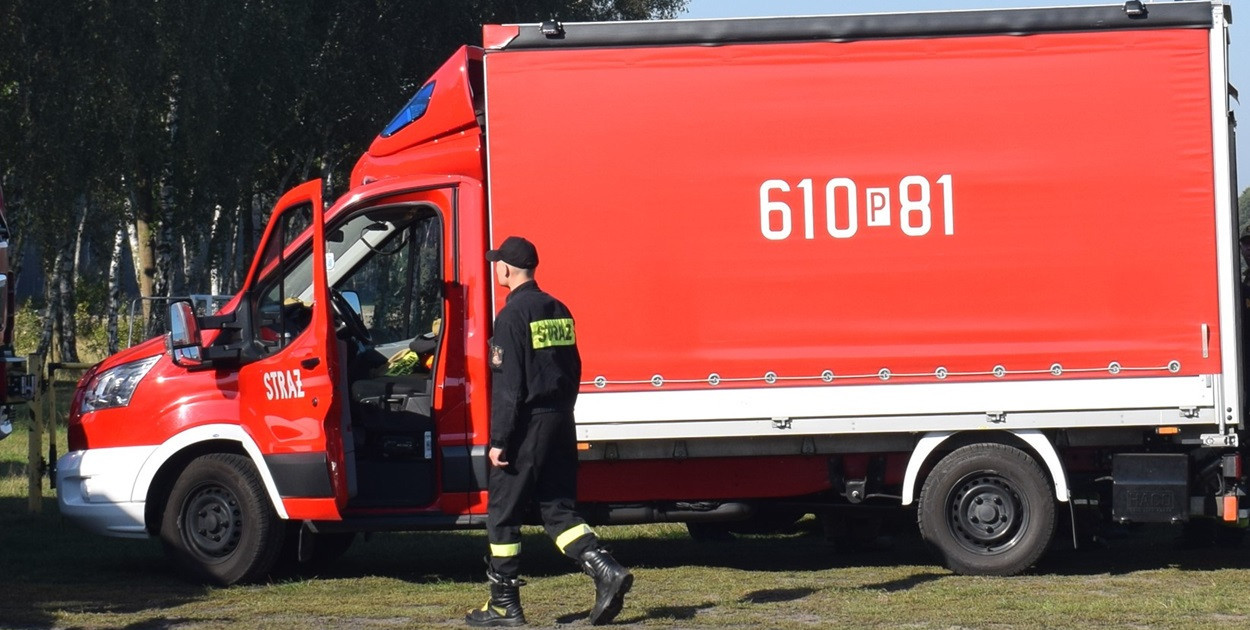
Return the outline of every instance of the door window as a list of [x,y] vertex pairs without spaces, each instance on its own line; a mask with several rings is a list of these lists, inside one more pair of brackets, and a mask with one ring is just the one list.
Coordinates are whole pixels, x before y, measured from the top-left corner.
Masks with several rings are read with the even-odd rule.
[[312,220],[312,204],[299,204],[274,217],[275,224],[260,263],[254,312],[262,355],[268,355],[286,346],[306,329],[310,323],[314,296],[308,228]]
[[370,333],[373,345],[381,351],[398,350],[416,337],[436,333],[443,315],[442,240],[441,218],[432,207],[424,205],[411,206],[375,208],[353,218],[329,234],[330,278],[332,286],[340,292],[354,292],[360,305],[360,315]]

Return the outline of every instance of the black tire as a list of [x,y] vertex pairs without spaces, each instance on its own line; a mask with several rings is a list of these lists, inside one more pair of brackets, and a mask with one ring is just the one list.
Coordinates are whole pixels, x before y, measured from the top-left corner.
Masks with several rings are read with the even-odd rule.
[[1015,575],[1031,567],[1048,548],[1054,533],[1056,521],[1055,499],[1046,475],[1031,456],[1017,448],[998,444],[974,444],[957,449],[942,459],[928,476],[921,492],[917,518],[922,537],[938,554],[948,568],[960,574],[1003,576]]
[[160,536],[167,553],[196,580],[225,586],[241,582],[252,582],[264,578],[273,566],[282,547],[285,529],[284,524],[271,505],[257,471],[248,458],[240,455],[219,453],[201,456],[190,463],[173,486],[163,514]]

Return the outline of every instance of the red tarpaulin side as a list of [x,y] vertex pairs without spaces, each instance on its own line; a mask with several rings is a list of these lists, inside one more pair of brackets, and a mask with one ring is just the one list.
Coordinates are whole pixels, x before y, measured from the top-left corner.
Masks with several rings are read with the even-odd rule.
[[[1012,379],[1059,362],[1073,378],[1079,368],[1155,367],[1179,360],[1182,375],[1220,372],[1207,30],[1162,30],[901,40],[487,53],[489,156],[493,241],[523,233],[541,252],[540,284],[566,301],[576,315],[587,380],[705,379],[712,372],[723,378],[877,373],[986,372],[1001,364]],[[1202,324],[1210,326],[1209,355],[1203,358]]]

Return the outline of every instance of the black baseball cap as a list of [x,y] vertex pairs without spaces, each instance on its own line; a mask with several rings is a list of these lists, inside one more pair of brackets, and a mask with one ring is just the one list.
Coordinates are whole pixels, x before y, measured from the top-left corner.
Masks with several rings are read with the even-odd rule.
[[517,236],[509,236],[503,242],[498,249],[489,250],[486,254],[486,259],[493,262],[501,261],[518,268],[530,270],[535,269],[539,262],[538,254],[535,246],[525,238]]

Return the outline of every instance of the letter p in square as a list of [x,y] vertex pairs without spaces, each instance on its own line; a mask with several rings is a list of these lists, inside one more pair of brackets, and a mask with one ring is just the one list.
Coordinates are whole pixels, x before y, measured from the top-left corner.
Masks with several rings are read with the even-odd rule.
[[866,188],[867,214],[867,226],[889,226],[891,222],[890,219],[890,194],[891,190],[888,188]]

